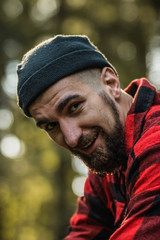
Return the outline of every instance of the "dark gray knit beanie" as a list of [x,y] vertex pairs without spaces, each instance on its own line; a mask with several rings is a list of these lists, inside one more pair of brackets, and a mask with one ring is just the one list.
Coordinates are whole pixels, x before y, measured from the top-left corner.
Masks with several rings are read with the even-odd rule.
[[116,71],[113,67],[105,57],[89,40],[86,36],[73,36],[57,35],[56,37],[48,39],[35,47],[25,54],[21,62],[17,67],[18,81],[18,86],[17,90],[18,98],[18,103],[19,105],[27,116],[31,117],[28,109],[31,103],[43,92],[50,86],[61,79],[72,74],[82,70],[93,68],[102,68],[106,66],[110,67],[116,72]]

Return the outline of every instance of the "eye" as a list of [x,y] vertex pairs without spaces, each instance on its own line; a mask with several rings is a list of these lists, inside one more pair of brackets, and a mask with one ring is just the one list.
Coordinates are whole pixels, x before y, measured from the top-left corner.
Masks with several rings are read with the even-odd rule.
[[50,131],[54,129],[55,129],[55,127],[59,124],[56,122],[50,122],[52,123],[48,123],[45,128],[46,131]]
[[77,102],[73,104],[69,107],[69,113],[72,113],[76,111],[80,104],[80,102]]

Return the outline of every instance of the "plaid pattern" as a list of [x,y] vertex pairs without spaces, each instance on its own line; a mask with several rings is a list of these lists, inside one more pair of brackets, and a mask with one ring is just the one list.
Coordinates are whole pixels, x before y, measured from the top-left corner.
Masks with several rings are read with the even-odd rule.
[[125,240],[154,240],[160,238],[160,93],[156,92],[154,87],[149,83],[147,79],[144,78],[134,81],[124,90],[134,96],[134,101],[128,114],[126,121],[126,126],[125,130],[126,136],[126,147],[128,159],[127,164],[127,168],[124,172],[120,171],[112,175],[107,174],[105,177],[101,177],[91,172],[90,172],[85,184],[85,196],[78,199],[78,207],[76,212],[71,219],[71,225],[69,233],[65,240]]

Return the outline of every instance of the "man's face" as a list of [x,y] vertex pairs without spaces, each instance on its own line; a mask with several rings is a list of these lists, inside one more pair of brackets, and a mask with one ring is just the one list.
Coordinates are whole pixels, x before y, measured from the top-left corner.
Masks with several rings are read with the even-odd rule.
[[53,140],[57,143],[82,159],[87,166],[93,171],[99,173],[112,172],[121,165],[123,164],[125,157],[124,133],[115,102],[109,94],[102,90],[98,93],[95,91],[88,85],[70,77],[66,77],[52,86],[39,97],[36,100],[30,107],[30,112],[36,121],[38,126],[46,131]]

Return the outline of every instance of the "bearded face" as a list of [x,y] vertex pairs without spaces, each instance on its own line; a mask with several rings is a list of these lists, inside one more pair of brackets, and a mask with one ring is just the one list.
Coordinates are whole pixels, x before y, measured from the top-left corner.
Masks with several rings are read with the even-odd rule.
[[84,161],[88,168],[97,173],[109,173],[113,172],[118,168],[125,165],[126,159],[124,133],[124,128],[121,122],[120,115],[118,107],[119,106],[112,94],[109,87],[106,90],[106,85],[98,90],[94,90],[87,84],[77,81],[71,77],[67,77],[53,85],[33,103],[30,108],[31,115],[35,118],[37,126],[45,130],[54,141],[61,146],[69,150]]
[[[125,140],[124,135],[124,130],[119,118],[119,115],[116,107],[114,103],[111,98],[110,99],[108,95],[107,97],[103,91],[100,95],[103,100],[110,108],[112,112],[115,122],[114,130],[110,133],[105,132],[105,130],[100,127],[96,126],[91,129],[90,133],[86,135],[82,135],[76,147],[76,149],[70,149],[72,153],[80,158],[85,164],[88,168],[97,173],[111,173],[118,169],[120,166],[124,167],[126,162]],[[105,144],[103,145],[99,145],[95,150],[95,151],[90,154],[86,154],[78,150],[79,149],[84,149],[88,147],[93,144],[97,137],[102,137],[100,138],[104,139]]]

